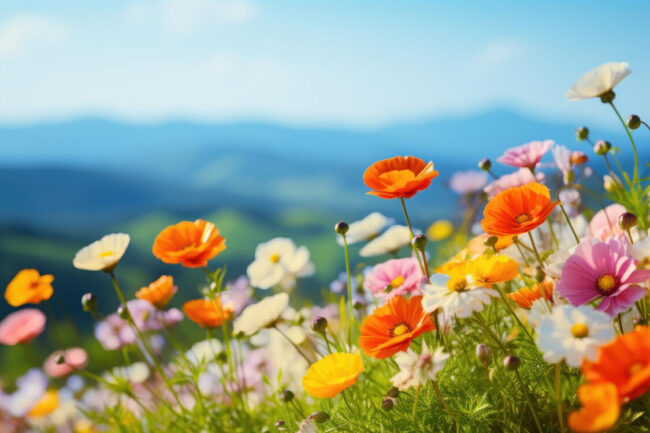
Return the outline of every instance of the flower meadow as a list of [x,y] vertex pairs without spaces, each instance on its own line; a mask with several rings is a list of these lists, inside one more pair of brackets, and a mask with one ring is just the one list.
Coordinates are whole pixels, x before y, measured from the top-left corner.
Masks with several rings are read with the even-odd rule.
[[[374,212],[359,221],[335,223],[331,242],[338,242],[346,267],[316,304],[299,303],[300,280],[316,272],[307,248],[281,236],[258,244],[245,275],[232,279],[218,257],[233,240],[207,220],[182,221],[161,230],[152,244],[152,259],[191,269],[206,279],[193,300],[175,306],[174,298],[179,289],[170,275],[163,275],[135,290],[120,286],[120,262],[131,241],[128,233],[109,234],[79,250],[71,264],[80,271],[93,271],[114,286],[118,310],[104,317],[98,313],[95,294],[84,294],[80,306],[95,318],[94,336],[105,351],[119,353],[123,360],[111,370],[96,373],[84,347],[61,347],[36,366],[25,366],[23,375],[0,391],[0,432],[431,432],[650,432],[650,189],[642,176],[649,164],[642,159],[634,137],[649,141],[650,127],[635,114],[623,119],[616,106],[614,88],[631,73],[627,63],[607,63],[587,72],[566,93],[567,100],[597,99],[617,116],[630,142],[614,143],[592,139],[586,126],[576,129],[577,151],[547,139],[508,149],[493,162],[486,158],[478,162],[478,170],[450,173],[449,187],[461,197],[465,217],[456,225],[442,219],[423,231],[412,226],[407,206],[440,175],[432,163],[414,156],[397,156],[372,163],[361,175],[370,195],[394,203],[395,214],[387,216]],[[24,268],[8,283],[3,297],[15,310],[0,321],[0,344],[17,347],[38,344],[39,335],[58,318],[41,309],[56,292],[56,276]],[[205,336],[194,342],[176,331],[181,321],[191,321]],[[358,256],[349,246],[358,244]]]

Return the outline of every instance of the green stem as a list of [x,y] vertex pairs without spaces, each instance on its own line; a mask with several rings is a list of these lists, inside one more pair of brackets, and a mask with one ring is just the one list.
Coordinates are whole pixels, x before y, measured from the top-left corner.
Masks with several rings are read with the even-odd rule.
[[400,196],[400,200],[403,211],[407,225],[409,229],[409,235],[410,237],[412,250],[416,257],[424,275],[427,272],[425,268],[426,264],[422,263],[418,254],[417,250],[413,244],[414,234],[408,213],[406,207],[404,198]]
[[349,255],[349,250],[346,235],[342,234],[344,244],[345,258],[347,281],[348,305],[348,344],[351,351],[352,349],[352,323],[354,318],[353,311],[353,305],[351,277],[351,273]]
[[414,420],[417,407],[417,404],[418,402],[421,389],[421,386],[418,386],[415,393],[414,400],[411,413],[411,416]]
[[527,329],[520,320],[510,305],[501,288],[499,288],[496,284],[495,286],[497,291],[501,297],[506,307],[512,316],[513,316],[520,327],[525,333],[531,341],[534,345],[536,343],[535,342],[532,336],[528,331]]
[[514,237],[513,240],[524,262],[526,266],[530,266],[530,265],[524,254],[524,252],[522,251],[520,243],[517,237]]
[[474,316],[477,321],[479,324],[493,340],[497,343],[500,348],[504,353],[508,353],[508,350],[500,339],[489,327],[485,322],[481,316],[481,315],[476,312],[474,312]]
[[447,405],[444,400],[441,392],[437,384],[433,379],[432,383],[437,396],[442,405],[444,409],[450,416],[454,420],[456,427],[456,431],[459,432],[460,430],[460,423],[459,423],[456,415],[451,411]]
[[541,268],[545,267],[544,266],[543,262],[539,254],[534,241],[531,231],[529,231],[528,234],[530,241],[536,257],[539,263]]
[[309,365],[311,365],[311,361],[301,349],[283,332],[276,326],[272,327],[277,330],[295,349],[306,361]]
[[555,366],[555,378],[554,378],[557,409],[558,421],[560,426],[560,430],[562,433],[565,431],[564,426],[564,421],[562,404],[560,383],[561,363],[557,363]]
[[635,185],[638,179],[638,154],[635,142],[631,133],[624,120],[620,114],[616,107],[611,100],[609,103],[615,112],[623,126],[629,138],[632,145],[634,157],[634,167],[632,184]]
[[518,371],[514,370],[515,375],[520,385],[526,400],[529,407],[539,433],[544,433],[543,429],[542,429],[540,424],[535,410],[530,397],[528,390],[521,377]]

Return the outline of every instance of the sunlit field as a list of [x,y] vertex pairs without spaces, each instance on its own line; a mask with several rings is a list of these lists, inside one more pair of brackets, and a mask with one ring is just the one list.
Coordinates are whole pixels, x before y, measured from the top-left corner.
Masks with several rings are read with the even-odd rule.
[[[650,306],[650,203],[647,152],[650,130],[641,113],[631,114],[617,104],[616,87],[624,78],[631,89],[640,77],[631,76],[628,63],[605,63],[577,79],[564,96],[577,104],[595,104],[618,120],[627,140],[611,143],[589,132],[591,125],[577,127],[574,142],[564,146],[549,139],[531,141],[498,154],[466,155],[476,169],[449,173],[444,165],[393,149],[394,157],[368,162],[365,172],[347,173],[362,180],[382,213],[367,208],[365,217],[356,221],[326,217],[332,230],[307,246],[289,238],[256,231],[254,219],[245,222],[238,232],[207,218],[148,221],[149,232],[129,233],[129,226],[69,251],[69,270],[93,285],[74,289],[86,294],[71,299],[71,288],[58,285],[59,278],[34,267],[16,268],[3,293],[9,313],[0,321],[0,337],[5,361],[0,398],[0,432],[522,432],[647,432],[650,428]],[[425,210],[448,205],[442,202],[417,203],[442,173],[450,179],[447,187],[462,200],[462,219],[440,219],[421,229],[412,223],[408,210],[416,205]],[[261,237],[242,276],[230,271],[226,253],[238,247],[238,234]],[[149,282],[128,263],[133,236],[148,246],[145,259],[160,266],[161,274]],[[307,292],[302,283],[316,273],[320,258],[326,256],[338,277],[319,292]],[[51,302],[64,297],[65,311],[86,315],[92,327],[82,329]],[[179,287],[172,274],[181,269],[196,285]],[[120,306],[106,314],[106,305]]]

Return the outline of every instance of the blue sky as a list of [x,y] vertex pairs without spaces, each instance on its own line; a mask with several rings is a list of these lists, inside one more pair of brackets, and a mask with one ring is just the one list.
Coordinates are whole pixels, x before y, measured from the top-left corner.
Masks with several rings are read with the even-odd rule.
[[570,103],[563,98],[564,91],[584,72],[607,61],[629,61],[633,72],[617,89],[619,107],[624,112],[650,113],[650,58],[647,54],[650,3],[639,1],[614,2],[610,1],[474,1],[454,2],[422,1],[174,0],[94,1],[73,0],[50,2],[25,0],[0,3],[0,123],[30,123],[86,116],[102,116],[133,121],[156,121],[175,118],[211,121],[254,119],[301,125],[373,126],[408,120],[469,113],[497,107],[511,107],[538,117],[576,122],[615,122],[611,113],[596,100]]

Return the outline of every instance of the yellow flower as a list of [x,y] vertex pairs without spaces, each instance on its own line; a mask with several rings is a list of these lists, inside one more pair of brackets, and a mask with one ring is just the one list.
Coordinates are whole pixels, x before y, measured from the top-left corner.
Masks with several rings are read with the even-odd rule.
[[448,238],[453,234],[454,228],[453,224],[447,220],[440,220],[435,222],[427,229],[426,234],[429,239],[433,241],[437,241],[444,240]]
[[91,421],[90,421],[86,419],[81,419],[75,424],[74,431],[76,433],[97,433],[98,431],[94,426]]
[[59,404],[59,396],[57,391],[51,390],[47,390],[31,410],[28,415],[31,417],[43,417],[48,415],[58,408]]
[[51,284],[54,280],[54,276],[50,274],[41,275],[36,269],[23,269],[14,277],[8,285],[5,292],[5,299],[11,306],[16,307],[21,306],[27,303],[37,304],[44,300],[49,300],[53,293],[53,288]]
[[356,382],[359,374],[364,371],[361,355],[358,353],[353,354],[343,353],[333,353],[323,358],[310,366],[302,380],[302,384],[306,392],[314,397],[321,398],[329,398],[333,397]]
[[491,287],[492,284],[509,281],[515,278],[519,273],[517,262],[504,255],[494,255],[490,256],[482,255],[470,261],[468,272],[472,275],[474,282],[485,287]]

